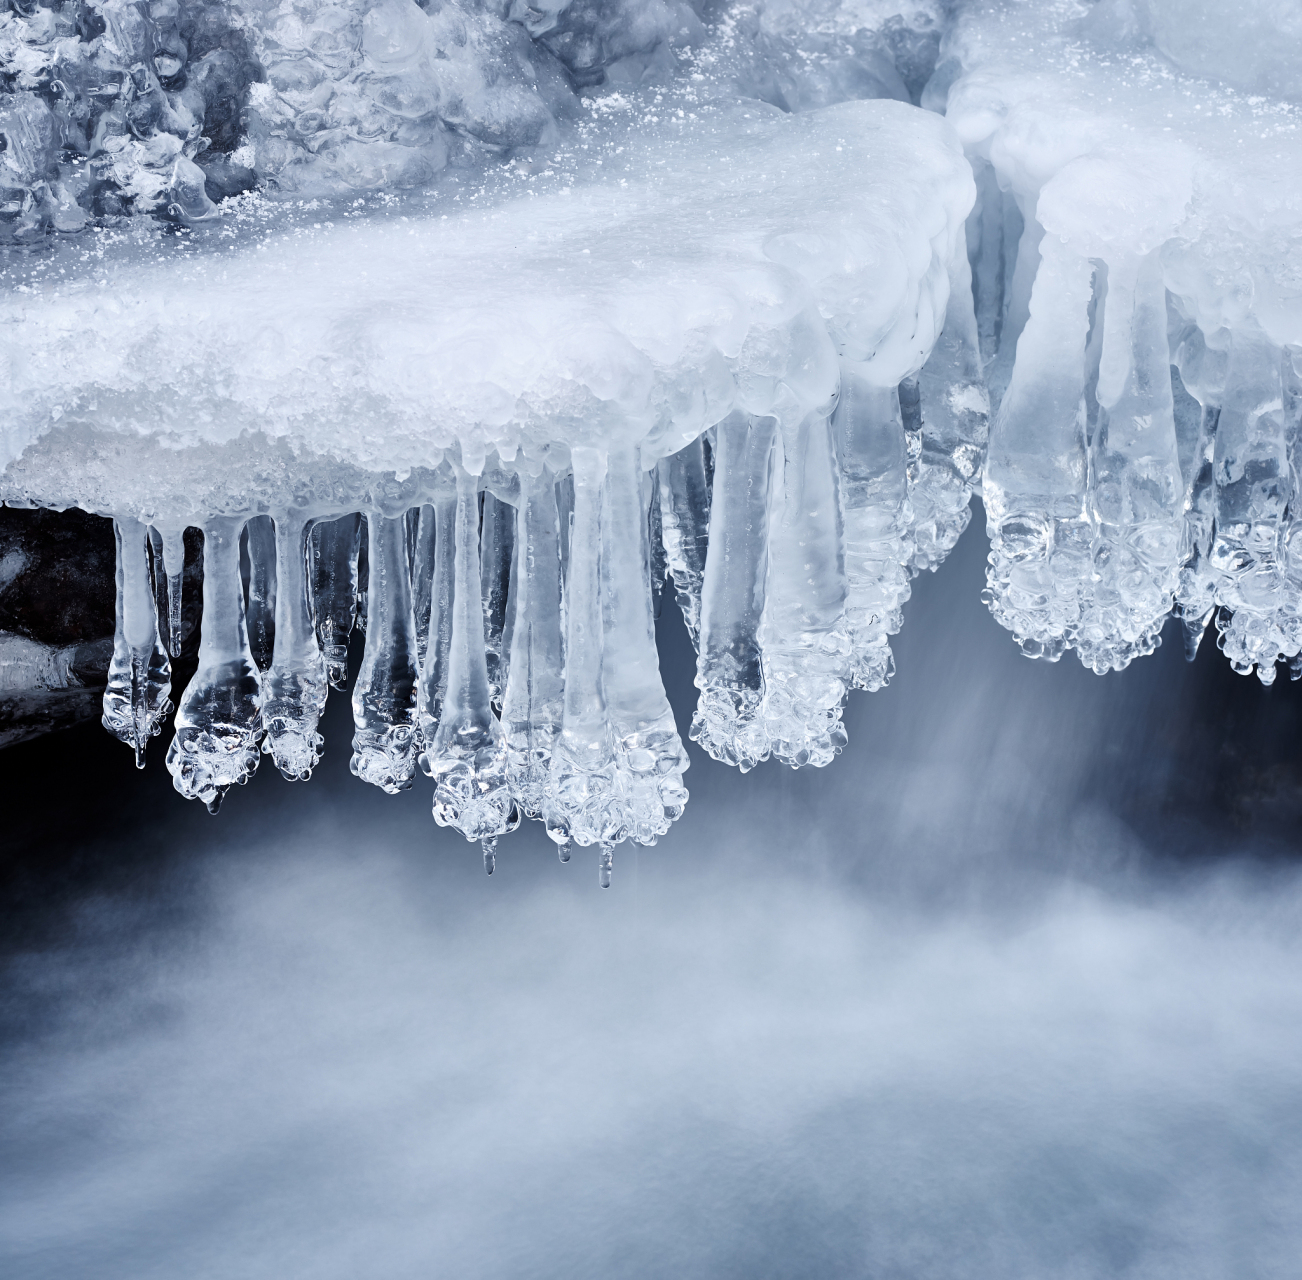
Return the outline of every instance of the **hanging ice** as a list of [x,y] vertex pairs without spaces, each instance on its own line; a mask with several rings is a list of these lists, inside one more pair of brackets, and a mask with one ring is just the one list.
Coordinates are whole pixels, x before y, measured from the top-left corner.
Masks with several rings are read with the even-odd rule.
[[496,838],[515,829],[521,819],[508,785],[506,748],[502,729],[491,709],[479,588],[479,505],[476,479],[458,466],[456,479],[455,580],[452,629],[446,688],[435,736],[427,743],[422,763],[435,782],[433,814],[439,825],[452,826],[469,840],[483,841],[486,867],[491,874]]
[[368,517],[369,578],[366,647],[352,695],[355,728],[351,769],[357,777],[391,794],[407,789],[415,776],[417,745],[416,707],[418,679],[404,516],[389,518],[375,512]]
[[207,522],[204,527],[203,625],[198,669],[182,696],[175,720],[176,730],[166,758],[177,791],[188,798],[198,798],[214,813],[231,785],[244,784],[257,768],[262,731],[261,708],[263,696],[260,677],[250,649],[245,619],[239,549],[242,521],[228,517]]
[[115,522],[117,553],[116,584],[117,591],[116,620],[113,652],[104,698],[103,723],[110,733],[134,749],[137,767],[144,768],[144,752],[150,738],[161,732],[163,721],[170,710],[170,663],[159,637],[157,606],[151,580],[161,569],[152,555],[147,528],[130,520]]
[[503,699],[502,718],[507,756],[507,775],[513,795],[525,816],[535,820],[543,816],[553,750],[562,726],[565,687],[561,603],[559,519],[555,477],[543,466],[536,475],[526,469],[521,472],[521,504],[518,512],[512,590],[514,613],[507,652],[507,681]]
[[313,625],[307,587],[307,526],[299,512],[280,512],[275,519],[276,580],[273,661],[263,678],[264,694],[262,717],[265,733],[263,746],[285,778],[306,781],[318,761],[323,739],[315,730],[327,693],[326,668]]

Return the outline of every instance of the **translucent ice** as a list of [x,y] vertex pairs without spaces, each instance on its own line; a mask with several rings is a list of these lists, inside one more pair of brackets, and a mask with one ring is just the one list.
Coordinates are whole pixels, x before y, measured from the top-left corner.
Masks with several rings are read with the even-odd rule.
[[162,571],[152,555],[147,528],[133,521],[114,522],[117,551],[116,585],[117,593],[114,645],[104,697],[103,722],[108,731],[134,749],[137,767],[144,768],[144,752],[150,738],[160,733],[163,721],[170,710],[170,662],[159,636],[157,604],[151,580]]
[[515,829],[521,818],[508,784],[506,748],[502,728],[491,710],[480,593],[479,528],[479,503],[476,479],[458,467],[456,480],[455,555],[455,589],[446,688],[434,740],[428,741],[421,762],[435,782],[433,814],[439,825],[454,827],[469,840],[494,842],[485,846],[486,868],[493,871],[491,858],[497,837]]
[[404,516],[389,518],[375,512],[368,517],[369,586],[365,652],[352,694],[355,729],[350,767],[355,775],[391,794],[407,789],[415,776],[417,745],[416,703],[418,679]]
[[249,646],[240,569],[241,521],[230,518],[208,521],[204,527],[203,623],[198,670],[184,691],[175,719],[176,731],[166,759],[176,790],[186,797],[200,799],[214,813],[232,784],[244,784],[257,768],[262,732],[261,709],[263,696],[260,677]]
[[315,730],[327,693],[326,667],[313,624],[307,586],[307,526],[299,512],[281,512],[275,518],[276,577],[274,651],[269,670],[263,676],[264,699],[261,713],[265,732],[262,749],[271,755],[282,775],[291,780],[307,780],[317,762],[323,739]]

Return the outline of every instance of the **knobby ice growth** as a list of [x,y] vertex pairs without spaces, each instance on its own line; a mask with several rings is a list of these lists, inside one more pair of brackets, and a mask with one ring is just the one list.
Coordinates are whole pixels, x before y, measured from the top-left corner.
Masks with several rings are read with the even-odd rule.
[[[691,736],[713,757],[747,771],[770,757],[794,767],[827,765],[847,743],[841,710],[849,689],[880,689],[894,670],[888,639],[899,627],[912,573],[938,563],[961,531],[984,444],[984,418],[971,380],[975,319],[961,297],[950,309],[960,339],[943,345],[907,386],[877,386],[854,360],[841,362],[839,391],[825,407],[765,415],[735,410],[669,456],[647,459],[634,443],[576,446],[543,460],[490,458],[475,476],[455,453],[434,459],[414,505],[312,517],[301,507],[204,523],[203,629],[199,671],[183,695],[168,763],[179,791],[212,807],[268,753],[287,780],[309,778],[324,745],[318,724],[328,690],[348,684],[348,637],[364,622],[365,642],[353,689],[352,773],[392,795],[412,787],[418,768],[433,780],[434,819],[482,845],[486,869],[494,870],[498,840],[526,818],[542,821],[565,862],[574,847],[598,847],[600,884],[609,885],[618,843],[654,845],[685,811],[687,757],[658,671],[654,577],[667,573],[698,658]],[[119,524],[119,669],[105,708],[138,707],[127,731],[120,710],[109,726],[134,745],[159,728],[165,697],[180,534]],[[928,512],[921,555],[914,512]]]

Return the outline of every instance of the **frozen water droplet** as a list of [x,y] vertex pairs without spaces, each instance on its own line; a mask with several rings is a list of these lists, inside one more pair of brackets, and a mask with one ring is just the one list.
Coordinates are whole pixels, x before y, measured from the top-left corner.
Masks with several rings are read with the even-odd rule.
[[491,876],[495,869],[495,858],[498,842],[497,836],[481,839],[481,845],[486,873]]
[[614,845],[609,842],[603,842],[600,847],[599,868],[599,884],[601,888],[609,888],[611,884],[613,861]]

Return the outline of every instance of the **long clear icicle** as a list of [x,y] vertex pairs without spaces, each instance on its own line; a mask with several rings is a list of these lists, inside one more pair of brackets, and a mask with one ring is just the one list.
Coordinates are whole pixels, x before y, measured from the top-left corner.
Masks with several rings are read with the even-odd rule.
[[768,757],[770,746],[760,710],[764,695],[764,677],[758,630],[764,606],[768,565],[769,513],[774,451],[778,432],[777,420],[734,414],[716,427],[709,544],[702,590],[700,651],[695,682],[700,692],[689,735],[714,758],[748,771]]
[[711,496],[706,474],[704,439],[698,438],[683,449],[659,462],[656,469],[659,492],[663,546],[669,569],[673,577],[677,602],[694,648],[699,651],[700,639],[702,590],[708,546]]
[[828,765],[848,742],[841,716],[850,670],[850,642],[845,625],[846,586],[835,456],[829,417],[812,412],[793,428],[783,429],[778,486],[780,496],[771,525],[768,584],[759,637],[764,663],[765,696],[763,714],[773,757],[794,767]]
[[447,686],[451,651],[455,593],[455,532],[457,501],[456,481],[450,464],[444,463],[436,474],[433,506],[435,526],[433,564],[428,586],[429,602],[426,645],[420,669],[417,718],[421,742],[427,745],[435,740]]
[[483,841],[486,870],[492,874],[497,837],[516,829],[521,817],[508,785],[506,749],[503,732],[491,709],[484,636],[484,618],[480,600],[479,513],[477,478],[458,467],[455,527],[455,583],[450,654],[446,692],[436,734],[421,762],[436,784],[432,812],[438,825],[455,828],[470,841]]
[[227,790],[234,784],[246,782],[257,768],[261,734],[261,678],[248,644],[240,566],[241,521],[229,518],[212,520],[204,526],[203,617],[198,669],[182,697],[175,721],[176,731],[166,759],[176,790],[186,797],[201,799],[214,814]]
[[513,578],[513,613],[502,716],[507,752],[507,773],[512,792],[525,815],[535,820],[543,815],[553,750],[562,726],[565,696],[559,521],[555,481],[545,468],[537,475],[521,472],[521,504],[517,514],[516,566]]
[[249,519],[245,526],[243,542],[248,561],[248,581],[246,595],[246,616],[251,652],[260,670],[264,672],[270,667],[273,658],[276,609],[276,534],[271,515],[259,515]]
[[637,844],[654,844],[682,814],[688,795],[681,778],[689,763],[678,734],[659,671],[649,572],[648,530],[642,498],[642,474],[635,446],[619,445],[609,452],[602,521],[601,567],[604,625],[603,652],[611,657],[602,666],[603,687],[617,755],[622,826]]
[[602,487],[606,468],[606,456],[592,447],[574,447],[573,452],[573,520],[569,548],[570,560],[566,586],[566,674],[562,731],[554,747],[544,815],[549,837],[559,845],[613,844],[624,838],[618,807],[612,804],[617,794],[617,769],[613,740],[602,686],[603,632],[600,567]]
[[910,472],[909,496],[913,512],[913,571],[935,570],[951,551],[969,522],[971,493],[980,480],[988,436],[989,398],[985,385],[976,318],[973,309],[972,275],[964,242],[949,267],[950,291],[943,331],[918,377],[920,405],[920,453]]
[[515,527],[515,508],[485,490],[483,498],[479,553],[480,585],[483,613],[484,643],[491,703],[500,708],[505,681],[503,666],[503,637],[506,621]]
[[991,546],[985,598],[997,620],[1010,631],[1026,655],[1057,661],[1073,639],[1080,614],[1079,585],[1090,574],[1093,525],[1086,512],[1087,465],[1084,411],[1085,358],[1093,268],[1054,237],[1044,237],[1039,246],[1041,259],[1029,302],[1029,317],[1018,341],[1018,359],[991,430],[983,490]]
[[333,688],[346,688],[348,669],[348,639],[357,621],[358,609],[358,566],[362,520],[361,513],[351,513],[334,520],[317,521],[312,527],[310,539],[310,585],[312,605],[318,641],[325,661],[328,681]]
[[[161,527],[155,526],[161,540],[162,567],[166,580],[167,607],[166,648],[172,657],[180,656],[182,640],[184,563],[185,564],[184,527],[180,525],[168,525]],[[159,567],[156,563],[155,568],[156,575]]]
[[895,671],[889,639],[903,624],[902,607],[911,592],[908,569],[913,547],[911,532],[912,510],[908,497],[906,443],[897,387],[873,386],[849,363],[842,366],[840,395],[833,419],[843,520],[844,560],[847,586],[846,628],[851,648],[849,675],[852,687],[874,692],[887,684]]
[[368,518],[368,618],[364,655],[352,696],[355,730],[350,768],[355,775],[392,795],[410,787],[416,768],[416,724],[417,668],[404,514],[390,519],[373,512]]
[[[148,740],[161,732],[163,722],[170,710],[170,662],[160,640],[157,609],[152,580],[148,527],[133,520],[115,520],[116,564],[116,609],[114,643],[103,702],[102,722],[108,731],[134,750],[137,768],[143,768]],[[162,567],[153,565],[154,574]]]
[[264,696],[262,716],[265,733],[263,751],[270,754],[282,775],[291,780],[307,780],[318,761],[323,740],[316,727],[327,695],[326,669],[313,624],[307,588],[307,531],[305,518],[297,512],[279,512],[275,518],[276,550],[276,610],[273,661],[263,678]]
[[436,514],[433,505],[425,504],[420,508],[412,558],[412,593],[418,669],[424,672],[433,602],[434,571],[436,551]]
[[1073,642],[1081,661],[1097,673],[1122,669],[1135,658],[1155,650],[1178,583],[1184,493],[1175,423],[1167,329],[1166,291],[1156,253],[1141,261],[1117,264],[1109,270],[1095,398],[1098,406],[1090,442],[1089,514],[1095,526],[1090,576],[1081,586],[1081,615]]

